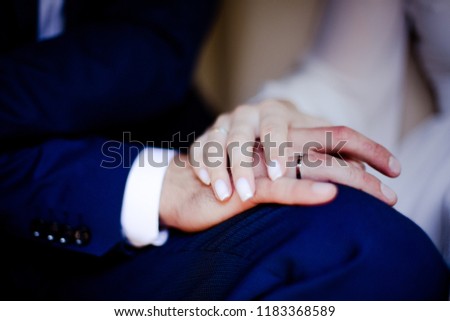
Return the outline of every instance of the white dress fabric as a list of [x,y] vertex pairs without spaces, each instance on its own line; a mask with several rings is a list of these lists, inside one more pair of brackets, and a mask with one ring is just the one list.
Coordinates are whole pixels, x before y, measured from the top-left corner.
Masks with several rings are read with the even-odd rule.
[[[327,2],[320,29],[309,55],[302,61],[294,72],[278,80],[269,81],[252,101],[268,98],[277,98],[290,100],[303,112],[324,118],[336,125],[345,125],[353,128],[387,147],[394,152],[402,164],[402,175],[393,181],[377,174],[387,185],[391,185],[400,197],[396,209],[409,217],[425,230],[450,264],[450,144],[446,144],[450,139],[450,43],[448,35],[450,31],[450,0],[412,0],[408,1],[394,0],[340,0]],[[415,28],[419,38],[417,48],[424,69],[435,93],[437,106],[442,112],[427,120],[401,140],[401,135],[408,36],[411,25]]]

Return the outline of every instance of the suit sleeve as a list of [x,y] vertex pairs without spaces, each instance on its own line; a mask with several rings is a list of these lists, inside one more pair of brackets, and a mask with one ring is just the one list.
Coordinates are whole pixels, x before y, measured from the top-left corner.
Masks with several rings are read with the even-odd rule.
[[124,190],[130,167],[142,148],[117,141],[108,141],[93,137],[81,139],[54,139],[38,145],[4,153],[0,157],[0,218],[1,228],[16,237],[36,240],[56,246],[100,256],[124,240],[120,219]]
[[105,7],[90,18],[73,26],[68,23],[64,34],[56,38],[16,49],[0,56],[0,136],[3,141],[24,137],[45,137],[64,134],[92,133],[119,125],[128,125],[147,117],[151,117],[170,105],[178,102],[184,97],[190,84],[193,66],[204,35],[214,17],[217,1],[205,0],[190,1],[176,0],[121,0],[105,2]]

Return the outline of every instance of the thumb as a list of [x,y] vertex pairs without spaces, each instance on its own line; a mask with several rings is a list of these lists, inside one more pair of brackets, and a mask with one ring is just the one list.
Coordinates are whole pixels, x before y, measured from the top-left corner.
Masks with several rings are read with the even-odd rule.
[[253,201],[257,203],[276,203],[290,205],[313,205],[326,203],[334,199],[337,194],[337,187],[330,183],[318,182],[305,179],[296,179],[283,177],[273,181],[266,177],[261,177],[256,179],[256,192]]

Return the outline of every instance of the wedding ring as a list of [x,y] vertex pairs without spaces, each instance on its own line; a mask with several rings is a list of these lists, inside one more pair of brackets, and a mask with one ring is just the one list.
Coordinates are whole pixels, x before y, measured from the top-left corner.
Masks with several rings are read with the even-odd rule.
[[296,170],[296,177],[297,179],[301,179],[302,178],[301,174],[301,170],[302,162],[303,155],[299,154],[297,155]]
[[228,135],[228,131],[223,127],[214,127],[216,128],[212,128],[211,131],[214,133],[221,133],[227,136]]

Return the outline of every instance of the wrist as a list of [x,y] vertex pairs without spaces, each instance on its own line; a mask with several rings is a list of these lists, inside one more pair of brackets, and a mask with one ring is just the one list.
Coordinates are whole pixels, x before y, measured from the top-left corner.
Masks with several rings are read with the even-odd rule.
[[[177,174],[176,172],[178,168],[176,164],[174,159],[172,159],[169,164],[164,177],[161,191],[160,200],[159,215],[160,223],[168,227],[173,227],[177,224],[174,223],[173,214],[177,212],[176,206],[177,202],[177,197],[181,197],[177,190],[179,187],[177,183]],[[180,160],[183,158],[183,155],[179,155],[175,157]]]

